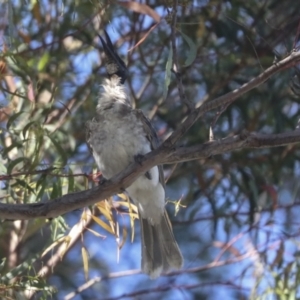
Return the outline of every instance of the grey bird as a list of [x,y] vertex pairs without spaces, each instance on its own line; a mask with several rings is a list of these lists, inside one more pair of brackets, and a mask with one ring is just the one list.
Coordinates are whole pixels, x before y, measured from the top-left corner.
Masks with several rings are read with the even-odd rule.
[[[106,57],[105,64],[109,79],[104,80],[103,91],[98,100],[98,104],[96,108],[96,115],[93,120],[86,123],[87,142],[95,160],[104,178],[109,179],[123,170],[141,156],[158,147],[158,139],[156,133],[151,124],[141,110],[133,109],[130,99],[123,85],[127,77],[128,72],[125,64],[117,54],[108,35],[105,30],[106,43],[99,35]],[[183,259],[179,248],[173,234],[171,226],[165,207],[165,184],[162,166],[155,166],[139,177],[126,191],[131,199],[137,207],[141,226],[142,241],[141,246],[142,258],[141,267],[143,272],[147,274],[153,279],[158,277],[163,272],[173,269],[180,269],[183,263]]]

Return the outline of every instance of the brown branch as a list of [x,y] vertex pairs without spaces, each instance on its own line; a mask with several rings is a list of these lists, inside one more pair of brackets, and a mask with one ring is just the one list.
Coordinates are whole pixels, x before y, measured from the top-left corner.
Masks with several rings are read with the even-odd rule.
[[222,106],[225,106],[232,103],[239,97],[263,83],[272,76],[277,73],[281,71],[292,67],[298,64],[300,60],[300,51],[298,52],[293,52],[288,56],[282,60],[274,64],[256,77],[252,79],[248,82],[244,84],[239,88],[232,91],[211,101],[203,103],[200,107],[192,111],[187,118],[172,134],[164,143],[165,147],[172,147],[189,129],[198,119],[202,115],[207,112]]
[[245,132],[239,135],[218,140],[190,147],[177,148],[164,159],[162,163],[167,164],[183,162],[191,160],[201,159],[210,157],[214,155],[220,154],[231,151],[243,149],[254,148],[259,148],[276,147],[283,146],[300,142],[300,130],[293,131],[279,134],[264,134],[252,132],[252,133]]
[[[202,289],[206,287],[212,289],[213,286],[228,286],[232,289],[241,290],[246,290],[246,288],[243,288],[233,281],[215,281],[211,282],[208,281],[194,284],[169,284],[141,290],[139,290],[129,293],[125,293],[121,295],[115,297],[103,298],[103,300],[114,300],[127,299],[127,298],[131,299],[135,299],[135,298],[139,299],[141,295],[147,295],[147,296],[151,293],[159,293],[166,292],[172,290],[180,290],[178,291],[197,289],[195,288],[200,288]],[[159,298],[161,299],[161,294]]]
[[[168,277],[181,274],[194,273],[202,272],[211,269],[239,262],[251,257],[256,254],[256,249],[251,249],[245,253],[235,257],[220,261],[215,261],[205,265],[192,268],[188,269],[184,269],[177,271],[172,272],[162,275]],[[76,291],[69,294],[65,296],[64,300],[70,300],[78,294],[89,288],[94,284],[105,280],[140,274],[140,270],[129,270],[120,272],[112,273],[107,276],[103,277],[96,277],[90,280],[83,285],[79,287]]]
[[110,279],[123,277],[132,275],[141,274],[141,271],[137,269],[133,270],[130,270],[113,273],[110,274],[106,277],[96,277],[92,279],[91,279],[76,289],[75,291],[68,294],[64,297],[64,300],[68,300],[72,299],[77,295],[94,285],[94,284],[102,281],[106,279]]
[[87,190],[69,194],[50,201],[31,204],[8,204],[0,203],[0,218],[14,220],[18,219],[49,218],[53,218],[71,211],[91,205],[109,197],[114,194],[121,193],[139,176],[154,166],[162,164],[169,164],[205,158],[230,151],[249,148],[260,148],[281,146],[300,142],[300,130],[279,134],[272,134],[268,135],[256,133],[247,133],[191,147],[169,149],[163,146],[149,153],[142,158],[140,163],[134,163],[128,166],[124,171],[105,182],[100,186]]

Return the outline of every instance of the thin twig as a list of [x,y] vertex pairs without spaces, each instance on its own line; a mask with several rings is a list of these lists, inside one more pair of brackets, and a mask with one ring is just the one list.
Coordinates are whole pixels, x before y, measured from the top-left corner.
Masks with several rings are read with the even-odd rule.
[[[236,211],[225,213],[219,213],[215,215],[202,215],[193,219],[186,220],[180,221],[176,221],[176,220],[172,222],[172,225],[176,226],[180,225],[181,226],[190,225],[199,222],[215,220],[220,219],[230,219],[235,218],[239,216],[242,217],[247,216],[248,218],[251,214],[250,210],[246,211],[240,211],[240,209],[234,210]],[[277,212],[279,210],[289,210],[296,207],[296,206],[300,206],[300,202],[291,202],[293,203],[278,205],[276,208]],[[274,211],[275,210],[269,207],[265,207],[267,208],[263,208],[257,213],[261,214],[266,212],[269,213]],[[300,222],[295,223],[298,225],[299,223]]]
[[[50,172],[57,169],[61,169],[63,168],[51,167],[46,169],[41,170],[37,170],[30,172],[17,172],[10,174],[6,174],[0,175],[0,181],[3,180],[9,180],[14,178],[15,177],[23,176],[26,175],[26,176],[30,175],[45,174],[50,175]],[[55,174],[53,175],[57,176],[59,175]]]
[[[203,266],[199,266],[192,268],[188,269],[184,269],[166,274],[163,275],[167,277],[173,276],[177,276],[181,274],[194,273],[202,272],[211,269],[230,264],[236,263],[244,260],[250,257],[254,254],[254,251],[247,251],[247,252],[239,256],[225,260],[216,262],[212,262],[208,264]],[[141,273],[140,270],[130,270],[127,271],[112,273],[107,276],[103,277],[96,277],[90,280],[75,291],[65,296],[64,300],[69,300],[76,296],[77,294],[82,292],[96,283],[109,279],[117,278],[139,274]],[[147,293],[147,294],[151,292],[151,290],[142,290],[134,293],[144,294]],[[173,285],[168,285],[167,290],[171,289]],[[125,296],[123,295],[122,298]],[[115,298],[118,299],[120,298]]]

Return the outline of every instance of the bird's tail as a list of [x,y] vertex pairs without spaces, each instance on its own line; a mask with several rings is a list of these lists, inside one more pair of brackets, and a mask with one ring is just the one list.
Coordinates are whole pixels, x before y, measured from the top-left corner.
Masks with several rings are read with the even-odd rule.
[[177,243],[175,239],[172,231],[171,224],[166,211],[164,211],[160,223],[153,225],[151,224],[150,220],[142,218],[140,213],[141,234],[142,238],[142,271],[147,274],[153,279],[159,276],[163,272],[165,272],[171,269],[180,269],[183,264],[183,258]]

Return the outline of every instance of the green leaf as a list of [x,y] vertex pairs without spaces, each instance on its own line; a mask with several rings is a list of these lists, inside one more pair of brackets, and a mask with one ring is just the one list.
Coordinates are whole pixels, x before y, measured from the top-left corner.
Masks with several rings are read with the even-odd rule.
[[[32,69],[28,64],[28,60],[27,62],[22,56],[17,53],[10,53],[10,54],[6,56],[6,60],[10,68],[14,74],[20,76],[25,83],[28,83],[28,74],[31,74],[33,70]],[[25,44],[21,44],[16,51],[20,51],[24,50],[29,47]]]
[[56,148],[58,152],[62,159],[63,163],[64,164],[67,160],[66,152],[65,151],[61,146],[55,139],[55,138],[50,135],[48,135],[49,138],[53,144]]
[[17,179],[16,179],[16,183],[21,186],[28,190],[32,193],[35,194],[35,192],[33,188],[27,184],[28,183],[23,180]]
[[33,170],[40,162],[40,151],[42,147],[44,144],[44,136],[41,134],[37,134],[36,132],[37,139],[36,137],[35,151],[33,156],[32,157],[31,170]]
[[14,114],[8,119],[6,127],[9,132],[9,129],[15,120],[22,114],[23,114],[23,111],[21,111],[19,112]]
[[70,193],[74,191],[74,178],[72,170],[70,168],[69,172],[68,183],[68,193]]
[[50,199],[54,199],[62,196],[62,190],[61,179],[59,178],[58,177],[54,183],[53,181],[52,191],[50,197]]
[[11,174],[13,170],[14,167],[18,164],[22,162],[26,162],[28,159],[25,157],[20,157],[10,162],[7,168],[7,174]]
[[47,185],[47,179],[45,175],[42,175],[40,179],[38,181],[36,185],[36,192],[40,186],[40,189],[36,197],[37,200],[40,201],[41,201],[44,194],[45,189]]
[[22,133],[24,138],[26,138],[26,134],[30,127],[36,123],[35,121],[32,121],[27,124],[26,125],[23,129]]
[[197,47],[195,43],[194,43],[192,39],[182,32],[181,33],[181,34],[184,39],[187,43],[190,49],[188,56],[183,66],[186,67],[190,66],[194,61],[196,59],[197,53]]
[[20,276],[27,273],[29,268],[33,266],[34,262],[36,261],[39,256],[39,253],[32,258],[30,258],[23,262],[19,265],[6,274],[4,276],[0,277],[0,280],[1,284],[8,284],[14,278],[18,276]]
[[54,199],[58,197],[58,190],[57,186],[55,182],[53,182],[52,191],[50,197],[50,199]]
[[38,71],[43,71],[48,63],[50,58],[50,56],[48,52],[45,52],[41,58],[38,63]]
[[37,179],[36,186],[36,190],[38,190],[41,185],[43,185],[46,180],[46,174],[42,174],[38,180]]
[[170,49],[167,62],[166,65],[165,77],[163,93],[163,99],[166,99],[168,91],[169,86],[171,81],[171,73],[173,57],[173,52],[171,47]]
[[63,193],[62,189],[63,187],[62,186],[62,182],[61,178],[57,178],[56,184],[57,182],[57,187],[58,197],[61,197]]
[[1,156],[1,153],[0,155],[0,174],[6,174],[7,172],[7,168],[5,164],[4,166],[4,162]]

